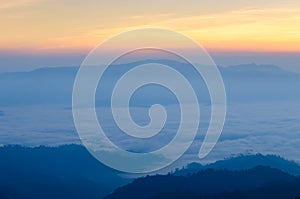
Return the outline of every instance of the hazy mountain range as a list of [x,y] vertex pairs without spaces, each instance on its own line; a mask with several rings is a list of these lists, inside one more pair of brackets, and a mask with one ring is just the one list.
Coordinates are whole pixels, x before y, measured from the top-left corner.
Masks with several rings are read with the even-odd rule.
[[[299,74],[286,71],[276,66],[268,65],[258,65],[253,63],[251,64],[240,65],[225,67],[218,67],[223,77],[229,102],[245,102],[287,100],[300,100],[300,92],[296,92],[300,85],[300,76]],[[74,80],[79,67],[58,67],[56,68],[43,68],[28,72],[8,73],[4,73],[0,74],[0,106],[4,106],[42,104],[62,104],[71,105],[71,99]],[[196,90],[199,98],[206,102],[209,98],[203,81],[195,74],[194,70],[188,68],[183,63],[167,60],[156,60],[155,63],[168,64],[178,70],[189,79],[192,83],[196,84]],[[113,84],[126,70],[135,65],[150,62],[146,60],[143,62],[133,63],[114,66],[109,69],[101,85],[103,85],[103,91],[99,105],[107,105],[106,101],[111,93],[107,89],[112,88]],[[155,100],[157,95],[160,99],[165,99],[166,103],[174,103],[167,95],[157,94],[158,90],[151,87],[148,91],[136,96],[137,105],[150,99]],[[156,91],[156,95],[152,94]]]

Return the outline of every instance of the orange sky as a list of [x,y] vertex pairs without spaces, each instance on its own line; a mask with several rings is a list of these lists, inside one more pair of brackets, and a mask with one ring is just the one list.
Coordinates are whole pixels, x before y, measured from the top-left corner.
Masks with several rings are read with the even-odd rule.
[[0,0],[0,22],[1,26],[0,49],[10,51],[27,52],[51,52],[55,51],[74,52],[93,48],[102,41],[119,32],[142,27],[159,27],[173,29],[189,36],[208,49],[218,51],[264,51],[268,52],[277,51],[295,52],[300,51],[300,0],[276,0],[272,1],[266,0],[254,0],[250,2],[245,0],[220,1],[216,0],[204,1],[194,0],[177,2],[172,0],[154,0],[150,1],[130,0],[125,1],[115,0],[108,1],[100,0],[81,1],[69,0]]

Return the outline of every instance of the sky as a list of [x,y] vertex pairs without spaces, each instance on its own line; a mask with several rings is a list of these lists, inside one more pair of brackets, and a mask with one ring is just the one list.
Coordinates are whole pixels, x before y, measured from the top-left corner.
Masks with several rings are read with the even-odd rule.
[[205,1],[193,0],[176,2],[172,0],[154,0],[150,1],[130,0],[125,1],[115,0],[108,1],[98,0],[79,1],[75,0],[0,0],[0,22],[1,26],[0,37],[0,72],[31,70],[35,68],[47,66],[60,66],[79,65],[87,53],[103,41],[120,32],[145,27],[155,27],[171,29],[186,35],[205,47],[219,65],[227,65],[253,62],[279,65],[289,70],[300,72],[299,66],[300,58],[300,0],[276,0],[272,1],[266,0],[241,0],[219,1],[215,0]]

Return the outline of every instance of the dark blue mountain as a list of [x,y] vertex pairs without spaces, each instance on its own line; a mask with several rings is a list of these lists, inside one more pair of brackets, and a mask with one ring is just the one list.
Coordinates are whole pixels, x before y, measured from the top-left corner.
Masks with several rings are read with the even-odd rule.
[[[83,146],[77,145],[68,145],[58,147],[39,147],[5,146],[0,148],[0,198],[29,199],[76,198],[81,198],[98,199],[112,192],[117,188],[133,181],[124,174],[111,169],[105,166],[92,157]],[[144,198],[143,194],[148,197],[161,198],[173,198],[174,192],[176,196],[180,196],[184,193],[185,197],[180,198],[191,198],[195,191],[197,198],[200,193],[213,194],[225,194],[229,194],[236,189],[247,190],[266,189],[268,194],[271,188],[264,186],[270,184],[283,187],[277,190],[286,189],[294,193],[295,185],[299,190],[298,178],[292,175],[270,167],[280,168],[291,173],[299,172],[299,167],[296,163],[288,161],[276,156],[269,156],[258,155],[254,156],[242,156],[235,158],[228,159],[204,166],[194,163],[187,166],[187,168],[168,175],[162,175],[139,178],[132,183],[116,190],[114,194],[107,198]],[[158,192],[158,190],[164,190],[164,192]],[[124,197],[120,197],[124,192]]]
[[262,166],[258,166],[248,170],[235,171],[207,169],[188,176],[163,175],[149,176],[135,180],[131,183],[115,190],[115,192],[104,198],[107,199],[126,199],[137,198],[141,199],[180,198],[186,198],[190,199],[197,198],[201,199],[216,198],[230,199],[241,198],[274,198],[287,199],[300,195],[300,178],[285,173],[277,169]]
[[0,198],[14,198],[18,199],[25,198],[35,199],[72,198],[88,198],[92,199],[100,198],[109,193],[117,187],[126,184],[132,180],[121,177],[119,172],[113,170],[105,166],[92,157],[85,148],[79,145],[68,145],[57,147],[37,147],[33,148],[17,146],[6,146],[0,148]]

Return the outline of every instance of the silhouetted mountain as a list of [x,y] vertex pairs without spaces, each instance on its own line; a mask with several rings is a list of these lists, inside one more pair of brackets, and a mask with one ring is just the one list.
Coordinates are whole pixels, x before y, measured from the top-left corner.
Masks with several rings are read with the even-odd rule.
[[288,199],[297,196],[300,192],[300,179],[294,176],[285,173],[277,169],[270,168],[270,167],[259,166],[251,169],[239,171],[219,170],[208,169],[189,176],[159,175],[136,179],[131,183],[115,190],[116,191],[104,199],[127,199],[136,198],[143,199],[174,198],[224,198],[275,198]]
[[[81,198],[98,199],[111,192],[116,188],[133,180],[121,176],[119,172],[113,170],[101,164],[90,155],[83,146],[77,145],[68,145],[57,147],[37,147],[33,148],[18,146],[5,146],[0,148],[0,198],[29,199],[41,198],[46,199],[51,198]],[[260,164],[265,165],[273,165],[278,168],[289,171],[298,171],[295,163],[287,161],[277,156],[272,156],[254,155],[252,156],[244,156],[223,160],[210,165],[213,169],[207,169],[209,165],[204,166],[194,163],[187,166],[187,169],[179,170],[175,174],[151,176],[137,179],[132,183],[116,190],[109,198],[199,198],[199,194],[210,195],[217,195],[220,199],[225,193],[232,198],[238,198],[236,194],[255,194],[259,192],[269,194],[272,188],[285,194],[287,189],[291,194],[296,190],[300,190],[297,178],[276,169],[260,166],[251,169],[247,169]],[[293,197],[300,195],[297,191],[295,195],[289,195]],[[239,189],[239,193],[234,191]],[[242,171],[236,170],[246,169]]]
[[0,148],[0,198],[28,198],[33,199],[73,198],[90,198],[100,198],[109,193],[118,186],[122,185],[132,180],[120,177],[119,173],[103,165],[91,156],[84,147],[77,145],[67,145],[69,146],[51,147],[40,147],[32,148],[17,146],[6,146]]
[[[17,105],[40,104],[64,104],[67,106],[71,106],[71,101],[73,85],[78,67],[60,67],[56,68],[43,68],[29,72],[7,73],[0,74],[0,105]],[[300,100],[300,92],[296,92],[300,85],[300,75],[295,73],[290,72],[283,70],[277,66],[267,65],[246,64],[226,67],[219,67],[221,73],[223,77],[229,102],[242,102],[251,100],[252,102],[264,100],[284,100],[289,99],[296,100]],[[103,87],[102,94],[102,101],[98,101],[97,105],[107,105],[107,101],[111,93],[111,89],[122,74],[132,67],[138,65],[152,62],[169,65],[177,70],[189,79],[195,87],[196,92],[200,99],[206,102],[209,98],[204,82],[194,69],[188,65],[180,62],[168,60],[145,60],[143,61],[111,66],[107,71],[104,79],[100,82]],[[176,102],[167,95],[164,95],[162,91],[154,88],[148,88],[150,91],[137,96],[136,102],[138,106],[140,101],[144,102],[152,99],[156,100],[156,96],[164,100],[168,103],[174,103]],[[152,95],[154,91],[157,95]]]
[[232,170],[232,171],[236,170],[249,169],[260,165],[263,166],[270,166],[270,167],[278,169],[290,174],[295,175],[300,175],[300,166],[296,162],[290,161],[275,155],[267,155],[258,154],[254,155],[241,155],[239,156],[217,161],[217,162],[206,165],[202,165],[199,163],[192,163],[186,166],[187,167],[176,171],[173,175],[185,175],[198,172],[198,171],[210,168],[219,170],[220,169]]

